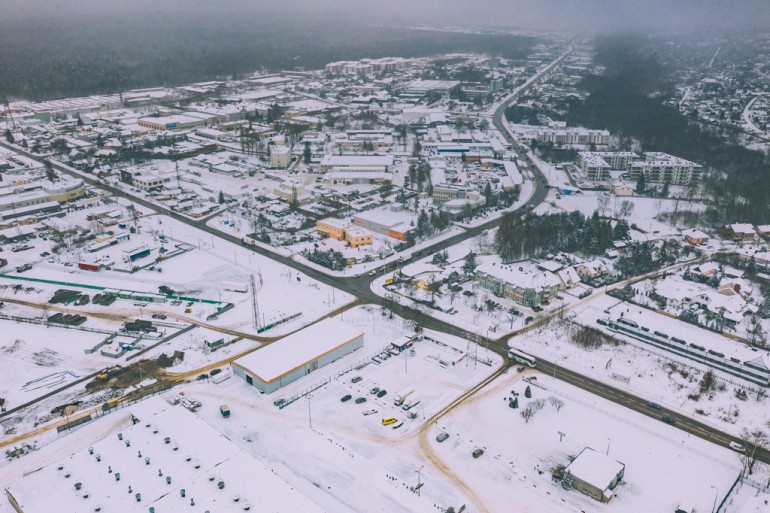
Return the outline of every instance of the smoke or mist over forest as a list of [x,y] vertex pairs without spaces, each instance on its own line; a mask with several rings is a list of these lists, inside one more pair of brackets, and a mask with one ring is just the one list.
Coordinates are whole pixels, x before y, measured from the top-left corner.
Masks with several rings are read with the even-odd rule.
[[[710,0],[669,2],[656,0],[643,2],[591,0],[495,0],[485,1],[447,0],[376,2],[372,0],[225,0],[218,2],[195,0],[139,0],[121,3],[114,0],[4,0],[0,2],[0,97],[39,99],[116,91],[119,86],[130,88],[181,84],[201,80],[236,77],[260,69],[317,68],[332,60],[391,55],[416,56],[455,51],[483,51],[511,57],[522,56],[533,45],[539,32],[558,31],[566,33],[623,31],[630,29],[691,31],[699,29],[721,31],[739,26],[747,30],[767,24],[768,4],[755,0],[725,1]],[[418,26],[465,27],[466,32],[440,32],[413,29]],[[478,34],[493,28],[495,34]]]

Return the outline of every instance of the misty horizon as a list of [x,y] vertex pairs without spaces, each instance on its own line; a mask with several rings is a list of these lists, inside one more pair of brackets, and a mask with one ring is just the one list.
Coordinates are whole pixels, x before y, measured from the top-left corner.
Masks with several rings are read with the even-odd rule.
[[635,1],[577,0],[489,0],[480,3],[467,0],[431,0],[416,2],[397,0],[383,4],[375,1],[329,0],[314,1],[292,0],[281,2],[270,0],[227,0],[214,4],[197,0],[190,1],[168,0],[160,3],[143,0],[128,3],[115,1],[81,0],[54,2],[47,0],[4,0],[0,5],[3,17],[0,23],[32,23],[49,20],[62,24],[111,19],[129,20],[134,16],[166,16],[172,26],[178,20],[188,22],[192,20],[215,24],[221,20],[234,20],[243,23],[268,17],[277,23],[290,20],[317,24],[326,22],[413,25],[419,24],[481,28],[490,27],[526,30],[556,30],[574,33],[610,33],[629,30],[660,32],[677,31],[694,34],[705,31],[760,30],[770,27],[770,4],[757,0],[686,0],[675,2],[660,0]]

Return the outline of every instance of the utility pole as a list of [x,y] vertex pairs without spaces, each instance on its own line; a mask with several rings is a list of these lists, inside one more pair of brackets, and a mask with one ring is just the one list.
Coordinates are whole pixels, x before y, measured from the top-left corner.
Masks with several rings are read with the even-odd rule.
[[424,467],[424,465],[415,471],[417,473],[418,477],[418,484],[417,489],[418,497],[420,496],[421,490],[421,471]]
[[[250,278],[250,282],[252,291],[252,308],[253,322],[254,328],[258,330],[260,327],[260,317],[258,303],[257,292],[254,275],[252,274]],[[261,279],[260,282],[261,285]]]

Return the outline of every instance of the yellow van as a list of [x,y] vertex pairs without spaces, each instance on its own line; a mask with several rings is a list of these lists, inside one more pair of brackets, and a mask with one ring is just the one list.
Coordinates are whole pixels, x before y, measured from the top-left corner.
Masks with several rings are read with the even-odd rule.
[[393,417],[389,417],[391,418],[383,418],[382,420],[382,424],[385,426],[393,424],[397,422],[397,419]]

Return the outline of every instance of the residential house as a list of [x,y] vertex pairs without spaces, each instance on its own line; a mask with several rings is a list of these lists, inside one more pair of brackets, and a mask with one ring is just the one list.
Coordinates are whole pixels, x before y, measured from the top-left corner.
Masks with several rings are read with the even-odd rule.
[[724,239],[740,242],[754,241],[756,237],[756,232],[752,224],[744,223],[735,223],[733,224],[725,225],[719,229],[720,236]]
[[542,271],[529,262],[520,262],[504,265],[492,258],[484,260],[477,268],[474,279],[484,288],[502,297],[508,298],[523,306],[530,307],[538,305],[549,300],[565,289],[565,285],[559,277],[548,271]]
[[585,262],[584,262],[574,267],[578,275],[583,279],[596,279],[605,275],[608,271],[606,266],[603,261],[597,259]]
[[709,236],[703,232],[694,228],[683,230],[682,235],[685,241],[690,244],[695,246],[706,245],[709,241]]

